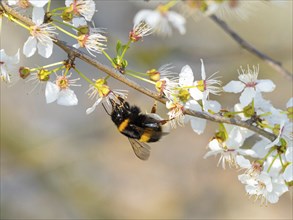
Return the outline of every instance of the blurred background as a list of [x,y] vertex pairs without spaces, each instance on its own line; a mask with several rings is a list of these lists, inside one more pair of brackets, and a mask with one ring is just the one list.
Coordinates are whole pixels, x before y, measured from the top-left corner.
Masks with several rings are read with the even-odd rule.
[[[179,127],[159,142],[151,144],[152,150],[150,159],[145,163],[136,158],[127,139],[120,133],[100,105],[92,115],[86,115],[84,110],[93,104],[93,100],[89,100],[85,92],[89,86],[82,82],[83,87],[74,90],[79,98],[79,105],[75,107],[65,107],[55,104],[45,104],[44,87],[32,91],[32,84],[21,81],[11,87],[1,83],[1,219],[235,219],[292,219],[292,190],[283,195],[277,204],[264,206],[246,195],[243,185],[238,181],[237,176],[241,173],[234,169],[224,170],[216,165],[219,157],[203,159],[203,155],[207,152],[206,145],[217,127],[217,123],[209,122],[204,135],[199,136],[193,132],[188,124],[184,127]],[[272,79],[277,86],[274,92],[264,95],[278,108],[284,108],[288,100],[292,95],[292,81],[282,76],[264,62],[241,48],[212,21],[208,18],[188,18],[187,20],[187,34],[182,36],[175,31],[171,38],[162,38],[155,36],[147,36],[143,42],[134,44],[126,57],[132,69],[143,71],[169,63],[173,64],[177,73],[186,64],[191,66],[195,74],[200,74],[200,58],[204,60],[208,76],[218,71],[224,86],[230,79],[237,79],[237,69],[242,65],[260,65],[259,79]],[[282,62],[285,68],[292,72],[292,1],[286,1],[279,4],[262,3],[250,13],[247,19],[243,20],[232,16],[225,17],[226,22],[245,39],[261,51]],[[115,42],[119,39],[126,43],[134,15],[142,8],[154,7],[150,3],[134,1],[96,1],[97,12],[94,17],[96,26],[106,28],[109,38],[108,53],[114,56]],[[1,46],[8,55],[14,55],[27,39],[28,35],[23,29],[2,18]],[[149,111],[153,104],[153,100],[126,87],[115,80],[110,80],[111,88],[129,89],[128,101],[141,107],[142,111]],[[21,52],[21,65],[36,67],[66,59],[65,53],[54,46],[54,56],[47,60],[35,55],[27,60]],[[97,78],[105,75],[82,62],[78,61],[76,66],[91,78]],[[210,98],[220,100],[223,108],[231,108],[238,100],[238,95],[226,95]],[[166,118],[164,106],[159,105],[159,113]],[[109,65],[101,54],[95,58]],[[62,6],[60,2],[55,1],[52,6]]]

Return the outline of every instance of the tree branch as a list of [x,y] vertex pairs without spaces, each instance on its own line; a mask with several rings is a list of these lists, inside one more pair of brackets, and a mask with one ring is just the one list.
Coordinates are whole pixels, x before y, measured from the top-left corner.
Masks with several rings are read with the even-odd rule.
[[227,25],[227,23],[222,20],[215,15],[211,15],[210,18],[218,25],[232,38],[245,49],[251,53],[255,55],[266,62],[267,63],[278,72],[284,76],[288,78],[292,79],[293,75],[283,67],[282,66],[281,62],[277,61],[273,59],[272,58],[256,49],[253,45],[250,44],[241,37],[233,30]]
[[[112,68],[101,63],[84,53],[68,45],[64,42],[57,39],[54,42],[54,43],[72,57],[74,56],[107,74],[123,83],[132,88],[160,102],[163,104],[165,104],[167,100],[159,95],[159,94],[142,87],[134,81],[130,80],[123,75]],[[272,141],[276,139],[276,135],[275,135],[243,121],[233,118],[229,118],[223,117],[219,115],[213,115],[203,112],[189,110],[185,109],[183,113],[196,117],[220,123],[232,124],[238,126],[246,128],[255,132]],[[0,8],[4,8],[4,11],[13,16],[25,24],[30,26],[34,25],[31,19],[28,18],[19,13],[5,3],[4,2]]]

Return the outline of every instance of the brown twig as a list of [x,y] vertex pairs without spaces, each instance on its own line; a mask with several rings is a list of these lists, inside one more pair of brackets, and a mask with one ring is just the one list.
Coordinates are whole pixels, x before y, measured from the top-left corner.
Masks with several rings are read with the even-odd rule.
[[215,15],[211,15],[210,18],[217,24],[231,37],[239,44],[245,49],[258,57],[263,60],[267,63],[278,72],[284,76],[288,78],[292,79],[293,75],[287,70],[283,67],[282,66],[281,62],[277,61],[273,59],[267,55],[263,53],[258,50],[252,45],[246,41],[241,37],[233,30],[227,25],[227,23],[222,20]]
[[[162,98],[159,94],[149,90],[130,80],[123,75],[118,72],[114,69],[101,63],[84,53],[68,45],[64,42],[57,39],[55,39],[54,43],[68,54],[75,57],[80,59],[116,79],[130,87],[164,104],[166,103],[166,99]],[[194,111],[186,109],[184,113],[192,116],[220,123],[224,123],[231,124],[246,128],[255,132],[272,141],[276,139],[276,135],[270,133],[255,126],[240,120],[223,117],[219,115],[212,115],[204,112]],[[6,5],[8,4],[3,3],[3,7],[8,13],[27,25],[33,25],[33,22],[28,18],[20,14],[12,8]]]

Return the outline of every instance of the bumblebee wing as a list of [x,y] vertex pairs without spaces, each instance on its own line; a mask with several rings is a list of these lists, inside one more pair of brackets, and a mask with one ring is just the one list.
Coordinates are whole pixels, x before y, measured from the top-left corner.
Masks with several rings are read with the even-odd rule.
[[150,150],[151,150],[150,146],[144,143],[138,141],[138,140],[130,138],[128,138],[131,145],[133,149],[135,154],[139,159],[143,160],[147,160],[149,158],[150,154]]

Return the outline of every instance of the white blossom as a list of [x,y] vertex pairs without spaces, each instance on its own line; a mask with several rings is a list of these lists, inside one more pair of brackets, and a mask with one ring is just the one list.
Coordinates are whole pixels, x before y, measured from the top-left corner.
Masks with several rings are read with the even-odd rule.
[[239,155],[247,155],[251,156],[255,154],[254,150],[248,149],[242,149],[240,148],[243,144],[246,138],[247,138],[253,134],[246,129],[235,126],[231,126],[225,125],[225,126],[228,136],[227,140],[222,140],[218,138],[214,138],[214,139],[210,141],[208,146],[210,150],[210,151],[206,153],[204,157],[205,159],[213,155],[217,156],[215,155],[221,154],[218,164],[222,163],[222,166],[225,170],[225,168],[226,163],[228,163],[230,167],[236,167],[238,166],[237,162],[237,158]]
[[222,90],[220,86],[221,86],[221,82],[217,77],[213,78],[213,76],[217,73],[212,74],[209,78],[206,78],[206,74],[203,60],[201,58],[201,80],[195,81],[193,85],[194,85],[190,90],[190,94],[194,100],[199,100],[203,99],[203,95],[204,96],[208,97],[210,93],[215,95],[219,95],[219,94]]
[[71,86],[79,86],[74,83],[80,78],[76,79],[69,80],[70,75],[68,76],[63,75],[61,76],[57,76],[56,82],[54,83],[53,83],[49,81],[46,83],[46,87],[45,91],[46,101],[48,104],[53,102],[55,101],[60,105],[69,106],[73,106],[78,104],[78,100],[74,92],[74,91],[69,88]]
[[10,83],[11,81],[11,76],[13,76],[13,74],[18,74],[16,64],[18,64],[20,59],[19,54],[19,49],[17,52],[14,56],[9,56],[6,54],[4,49],[1,49],[0,52],[0,78],[2,82],[2,80],[5,82]]
[[111,90],[109,86],[107,85],[105,80],[103,79],[99,79],[97,80],[93,80],[95,81],[94,85],[90,85],[88,90],[87,91],[88,94],[90,99],[91,99],[95,98],[96,100],[92,106],[86,110],[86,114],[91,114],[102,101],[104,101],[107,103],[105,104],[111,105],[111,104],[110,100],[117,99],[118,96],[124,99],[127,97],[127,91],[125,90]]
[[94,14],[96,10],[95,9],[95,2],[92,0],[65,0],[65,5],[68,7],[72,6],[74,14],[83,16],[87,21],[91,21]]
[[275,178],[271,177],[267,172],[263,171],[259,175],[253,178],[243,182],[247,185],[245,185],[246,192],[251,196],[254,195],[256,200],[259,199],[261,200],[261,204],[267,204],[267,202],[274,203],[278,202],[279,198],[284,192],[288,191],[288,188],[284,182],[284,179],[280,176],[279,176]]
[[270,92],[274,90],[275,88],[275,84],[270,80],[259,80],[257,79],[259,71],[259,67],[253,66],[253,69],[250,69],[248,65],[247,70],[246,70],[241,67],[241,74],[239,70],[238,73],[239,71],[239,77],[238,77],[240,81],[233,81],[229,82],[226,86],[223,87],[223,90],[227,92],[239,93],[242,92],[241,96],[240,97],[240,103],[244,106],[246,106],[252,102],[252,101],[255,97],[257,93],[266,92]]
[[32,19],[35,24],[35,25],[30,27],[30,33],[31,35],[25,43],[23,48],[23,52],[26,57],[31,57],[36,51],[38,48],[38,53],[42,56],[46,58],[50,57],[53,51],[53,41],[52,39],[56,33],[55,31],[54,33],[55,27],[50,26],[50,24],[43,24],[44,14],[44,12],[42,8],[35,7],[33,10],[33,14]]
[[185,18],[181,15],[173,11],[164,10],[163,8],[164,6],[160,7],[159,5],[158,9],[154,10],[142,10],[137,13],[134,18],[134,26],[138,25],[139,23],[143,21],[147,24],[158,34],[164,36],[170,36],[172,33],[172,29],[170,25],[171,24],[178,30],[180,34],[185,34],[186,30],[185,29],[185,22],[186,22]]
[[106,49],[106,44],[103,42],[107,42],[107,37],[98,32],[94,32],[96,33],[84,35],[79,36],[78,42],[79,43],[72,46],[76,48],[83,47],[85,47],[89,53],[93,56],[96,56],[92,53],[102,53],[102,51]]

